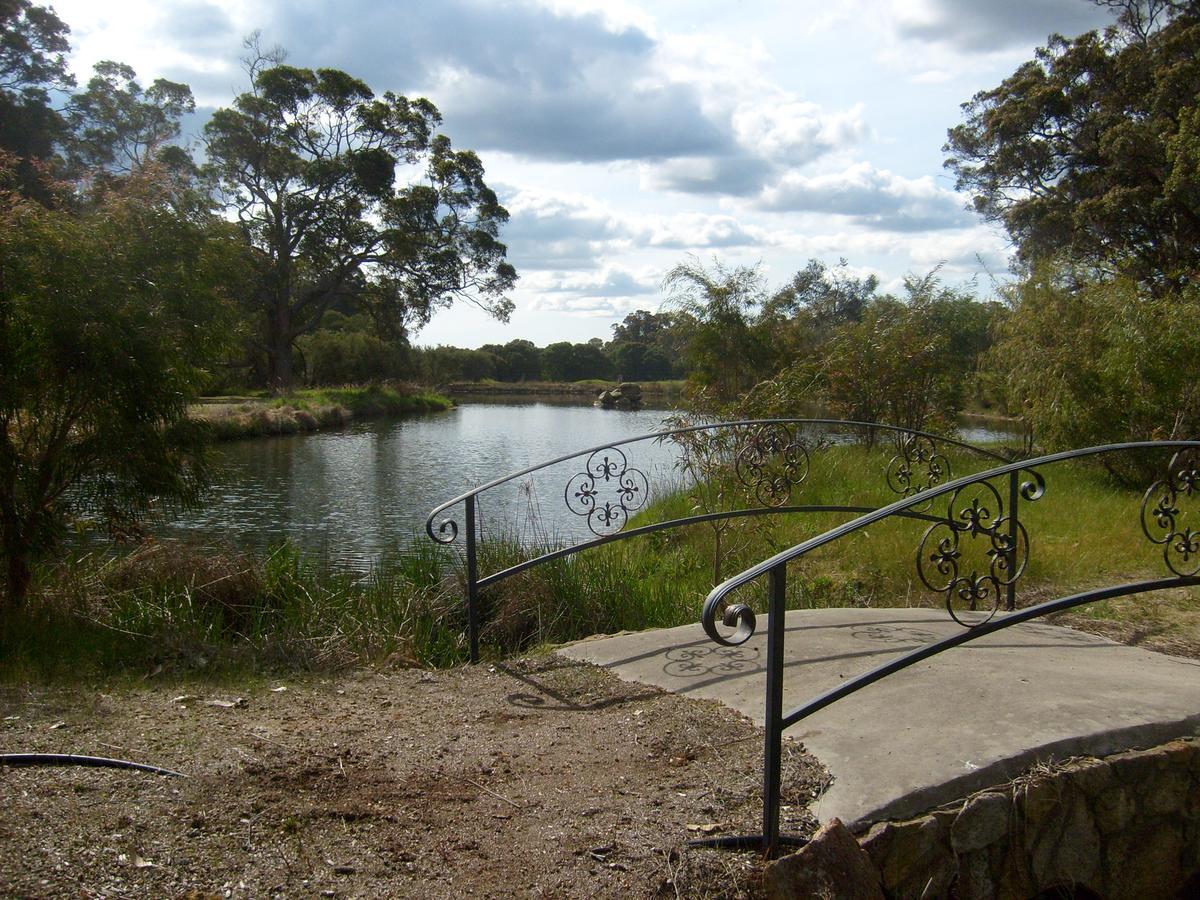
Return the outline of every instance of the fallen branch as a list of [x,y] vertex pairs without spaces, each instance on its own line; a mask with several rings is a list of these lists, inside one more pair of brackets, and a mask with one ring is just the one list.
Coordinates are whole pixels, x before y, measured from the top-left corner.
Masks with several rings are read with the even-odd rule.
[[188,777],[183,773],[160,767],[123,760],[111,758],[71,754],[45,753],[0,753],[0,765],[15,767],[54,766],[74,766],[104,768],[114,768],[134,770],[174,777]]

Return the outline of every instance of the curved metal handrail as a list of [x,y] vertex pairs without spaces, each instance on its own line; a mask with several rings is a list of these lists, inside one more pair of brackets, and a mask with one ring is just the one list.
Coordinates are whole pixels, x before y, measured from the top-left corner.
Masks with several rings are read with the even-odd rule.
[[459,524],[453,519],[447,519],[435,524],[435,520],[447,510],[496,487],[557,464],[606,450],[649,440],[662,441],[677,435],[717,429],[776,425],[829,426],[878,430],[939,442],[997,460],[1008,461],[1010,456],[947,436],[901,426],[852,420],[817,418],[775,418],[708,423],[646,433],[616,441],[601,444],[544,461],[497,478],[463,493],[437,506],[429,513],[425,525],[426,534],[434,541],[441,544],[452,544],[459,535]]
[[[1045,488],[1044,480],[1035,468],[1058,462],[1115,452],[1137,450],[1200,449],[1200,441],[1142,441],[1110,444],[1056,453],[1010,463],[931,487],[914,496],[904,498],[874,510],[778,553],[735,575],[713,588],[705,600],[701,621],[706,634],[717,643],[733,647],[743,643],[755,633],[754,611],[744,604],[729,605],[727,599],[733,591],[810,552],[886,518],[909,511],[912,506],[924,504],[941,496],[1006,475],[1028,472],[1034,480],[1021,483],[1019,487],[1021,498],[1032,501],[1041,498]],[[736,628],[732,635],[722,635],[717,629],[718,610],[723,625]]]
[[[1200,440],[1117,442],[1057,453],[1012,463],[936,485],[856,518],[772,556],[715,586],[706,599],[701,620],[705,631],[717,644],[736,645],[748,640],[757,626],[753,610],[745,603],[729,604],[730,593],[766,574],[769,578],[769,621],[766,638],[766,673],[762,834],[693,842],[731,847],[758,847],[771,857],[787,839],[780,835],[782,731],[820,710],[892,674],[952,648],[1027,621],[1100,600],[1200,584],[1200,530],[1181,524],[1180,496],[1200,496],[1200,463],[1195,459]],[[964,627],[963,631],[914,650],[841,683],[785,714],[783,707],[784,647],[788,564],[825,545],[891,516],[911,516],[911,507],[947,494],[951,497],[947,515],[926,531],[917,554],[918,575],[928,588],[946,593],[949,614]],[[1037,467],[1114,452],[1175,450],[1164,477],[1154,482],[1144,494],[1140,509],[1140,525],[1149,542],[1163,547],[1163,560],[1173,576],[1089,590],[1017,610],[1013,606],[1014,590],[1028,556],[1028,538],[1017,516],[1018,498],[1037,501],[1045,492],[1045,482]],[[990,570],[961,577],[959,573],[959,534],[989,537]],[[978,621],[964,622],[954,613],[953,601],[956,594],[973,605],[990,591],[994,609]],[[981,504],[977,494],[966,509],[955,511],[962,490],[985,484],[994,511]],[[990,480],[1005,476],[1009,477],[1009,509],[1005,517],[1002,498]],[[922,566],[931,562],[947,583],[939,588],[930,584]],[[926,541],[942,526],[950,532],[927,557]],[[1008,614],[995,619],[1001,585],[1009,590]],[[723,625],[736,629],[728,636],[716,630],[720,610]],[[1021,471],[1030,473],[1032,480],[1018,484]],[[1181,469],[1176,465],[1182,456],[1188,461]],[[1020,559],[1023,540],[1025,559]]]

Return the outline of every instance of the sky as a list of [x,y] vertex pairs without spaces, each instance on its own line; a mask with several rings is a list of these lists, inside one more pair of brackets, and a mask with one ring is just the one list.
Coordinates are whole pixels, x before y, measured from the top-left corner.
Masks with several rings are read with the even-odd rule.
[[1054,32],[1072,36],[1108,23],[1110,15],[1087,0],[798,0],[783,3],[740,0],[191,0],[58,0],[49,4],[71,28],[72,67],[82,84],[96,62],[109,58],[133,65],[143,86],[160,76],[191,85],[199,112],[186,123],[185,139],[197,140],[205,117],[247,88],[242,40],[257,29],[265,46],[282,46],[292,66],[343,68],[374,88],[433,100],[453,145],[478,151],[492,186],[512,216],[501,236],[520,275],[511,322],[501,324],[467,303],[439,312],[413,342],[471,347],[526,337],[538,344],[612,337],[612,325],[633,310],[660,308],[664,273],[692,255],[706,264],[759,265],[769,287],[782,285],[811,258],[878,277],[884,290],[898,291],[906,274],[924,275],[936,267],[950,284],[973,284],[982,297],[1007,273],[1010,248],[1002,232],[970,213],[943,164],[946,130],[962,121],[961,103],[1001,82]]

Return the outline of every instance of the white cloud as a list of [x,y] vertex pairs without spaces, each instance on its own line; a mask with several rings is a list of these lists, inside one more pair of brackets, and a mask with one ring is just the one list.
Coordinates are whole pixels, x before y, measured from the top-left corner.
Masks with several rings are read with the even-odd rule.
[[519,269],[550,270],[585,270],[599,268],[613,257],[641,248],[693,251],[777,245],[784,239],[778,234],[758,226],[746,224],[736,217],[722,213],[686,212],[667,214],[630,213],[617,211],[586,194],[509,188],[500,191],[511,217],[503,237],[509,248],[510,257]]
[[767,210],[815,212],[847,216],[864,226],[892,231],[916,231],[961,228],[974,221],[964,208],[964,199],[954,192],[938,186],[930,176],[906,178],[864,162],[854,164],[839,172],[809,176],[793,170],[762,192],[757,204]]
[[830,114],[814,103],[781,97],[778,102],[763,101],[739,106],[732,114],[733,129],[740,146],[758,156],[777,163],[798,166],[809,162],[835,149],[840,149],[863,140],[870,132],[862,118],[863,104],[859,103],[846,111]]

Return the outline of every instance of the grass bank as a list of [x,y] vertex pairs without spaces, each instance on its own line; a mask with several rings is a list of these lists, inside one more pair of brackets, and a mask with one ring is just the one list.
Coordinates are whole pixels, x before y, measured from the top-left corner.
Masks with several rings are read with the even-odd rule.
[[209,424],[217,441],[259,436],[302,433],[343,427],[353,420],[387,416],[412,415],[446,410],[453,406],[453,401],[443,395],[408,385],[373,385],[364,387],[323,388],[300,390],[281,397],[213,397],[193,406],[190,412],[192,416]]
[[[287,546],[265,556],[155,543],[121,559],[91,556],[43,575],[38,593],[23,616],[6,624],[0,679],[76,677],[83,675],[167,671],[240,673],[286,669],[324,671],[359,665],[451,666],[466,659],[462,566],[457,555],[418,536],[406,550],[380,561],[369,575],[350,573]],[[587,635],[694,623],[713,580],[714,530],[703,524],[610,544],[530,569],[482,593],[484,653],[493,658]],[[1140,529],[1140,493],[1120,487],[1097,467],[1061,463],[1043,471],[1048,486],[1042,500],[1023,503],[1021,516],[1030,537],[1029,565],[1019,584],[1018,603],[1026,605],[1087,588],[1165,575],[1161,547],[1150,543]],[[790,608],[941,606],[945,599],[920,583],[914,561],[927,523],[893,519],[852,534],[788,569]],[[1200,592],[1184,589],[1093,604],[1071,615],[1069,623],[1166,652],[1200,656]],[[888,454],[840,445],[813,456],[813,468],[801,490],[804,503],[878,506],[893,499],[882,477]],[[739,520],[721,534],[724,576],[845,521],[846,515],[805,515]],[[512,540],[484,540],[479,567],[484,574],[505,568],[528,554]],[[642,514],[639,523],[691,515],[695,504],[688,496],[664,497]],[[964,541],[963,569],[987,566],[987,540]],[[961,456],[950,457],[956,475],[984,467]],[[743,598],[763,609],[762,585],[754,585]]]

